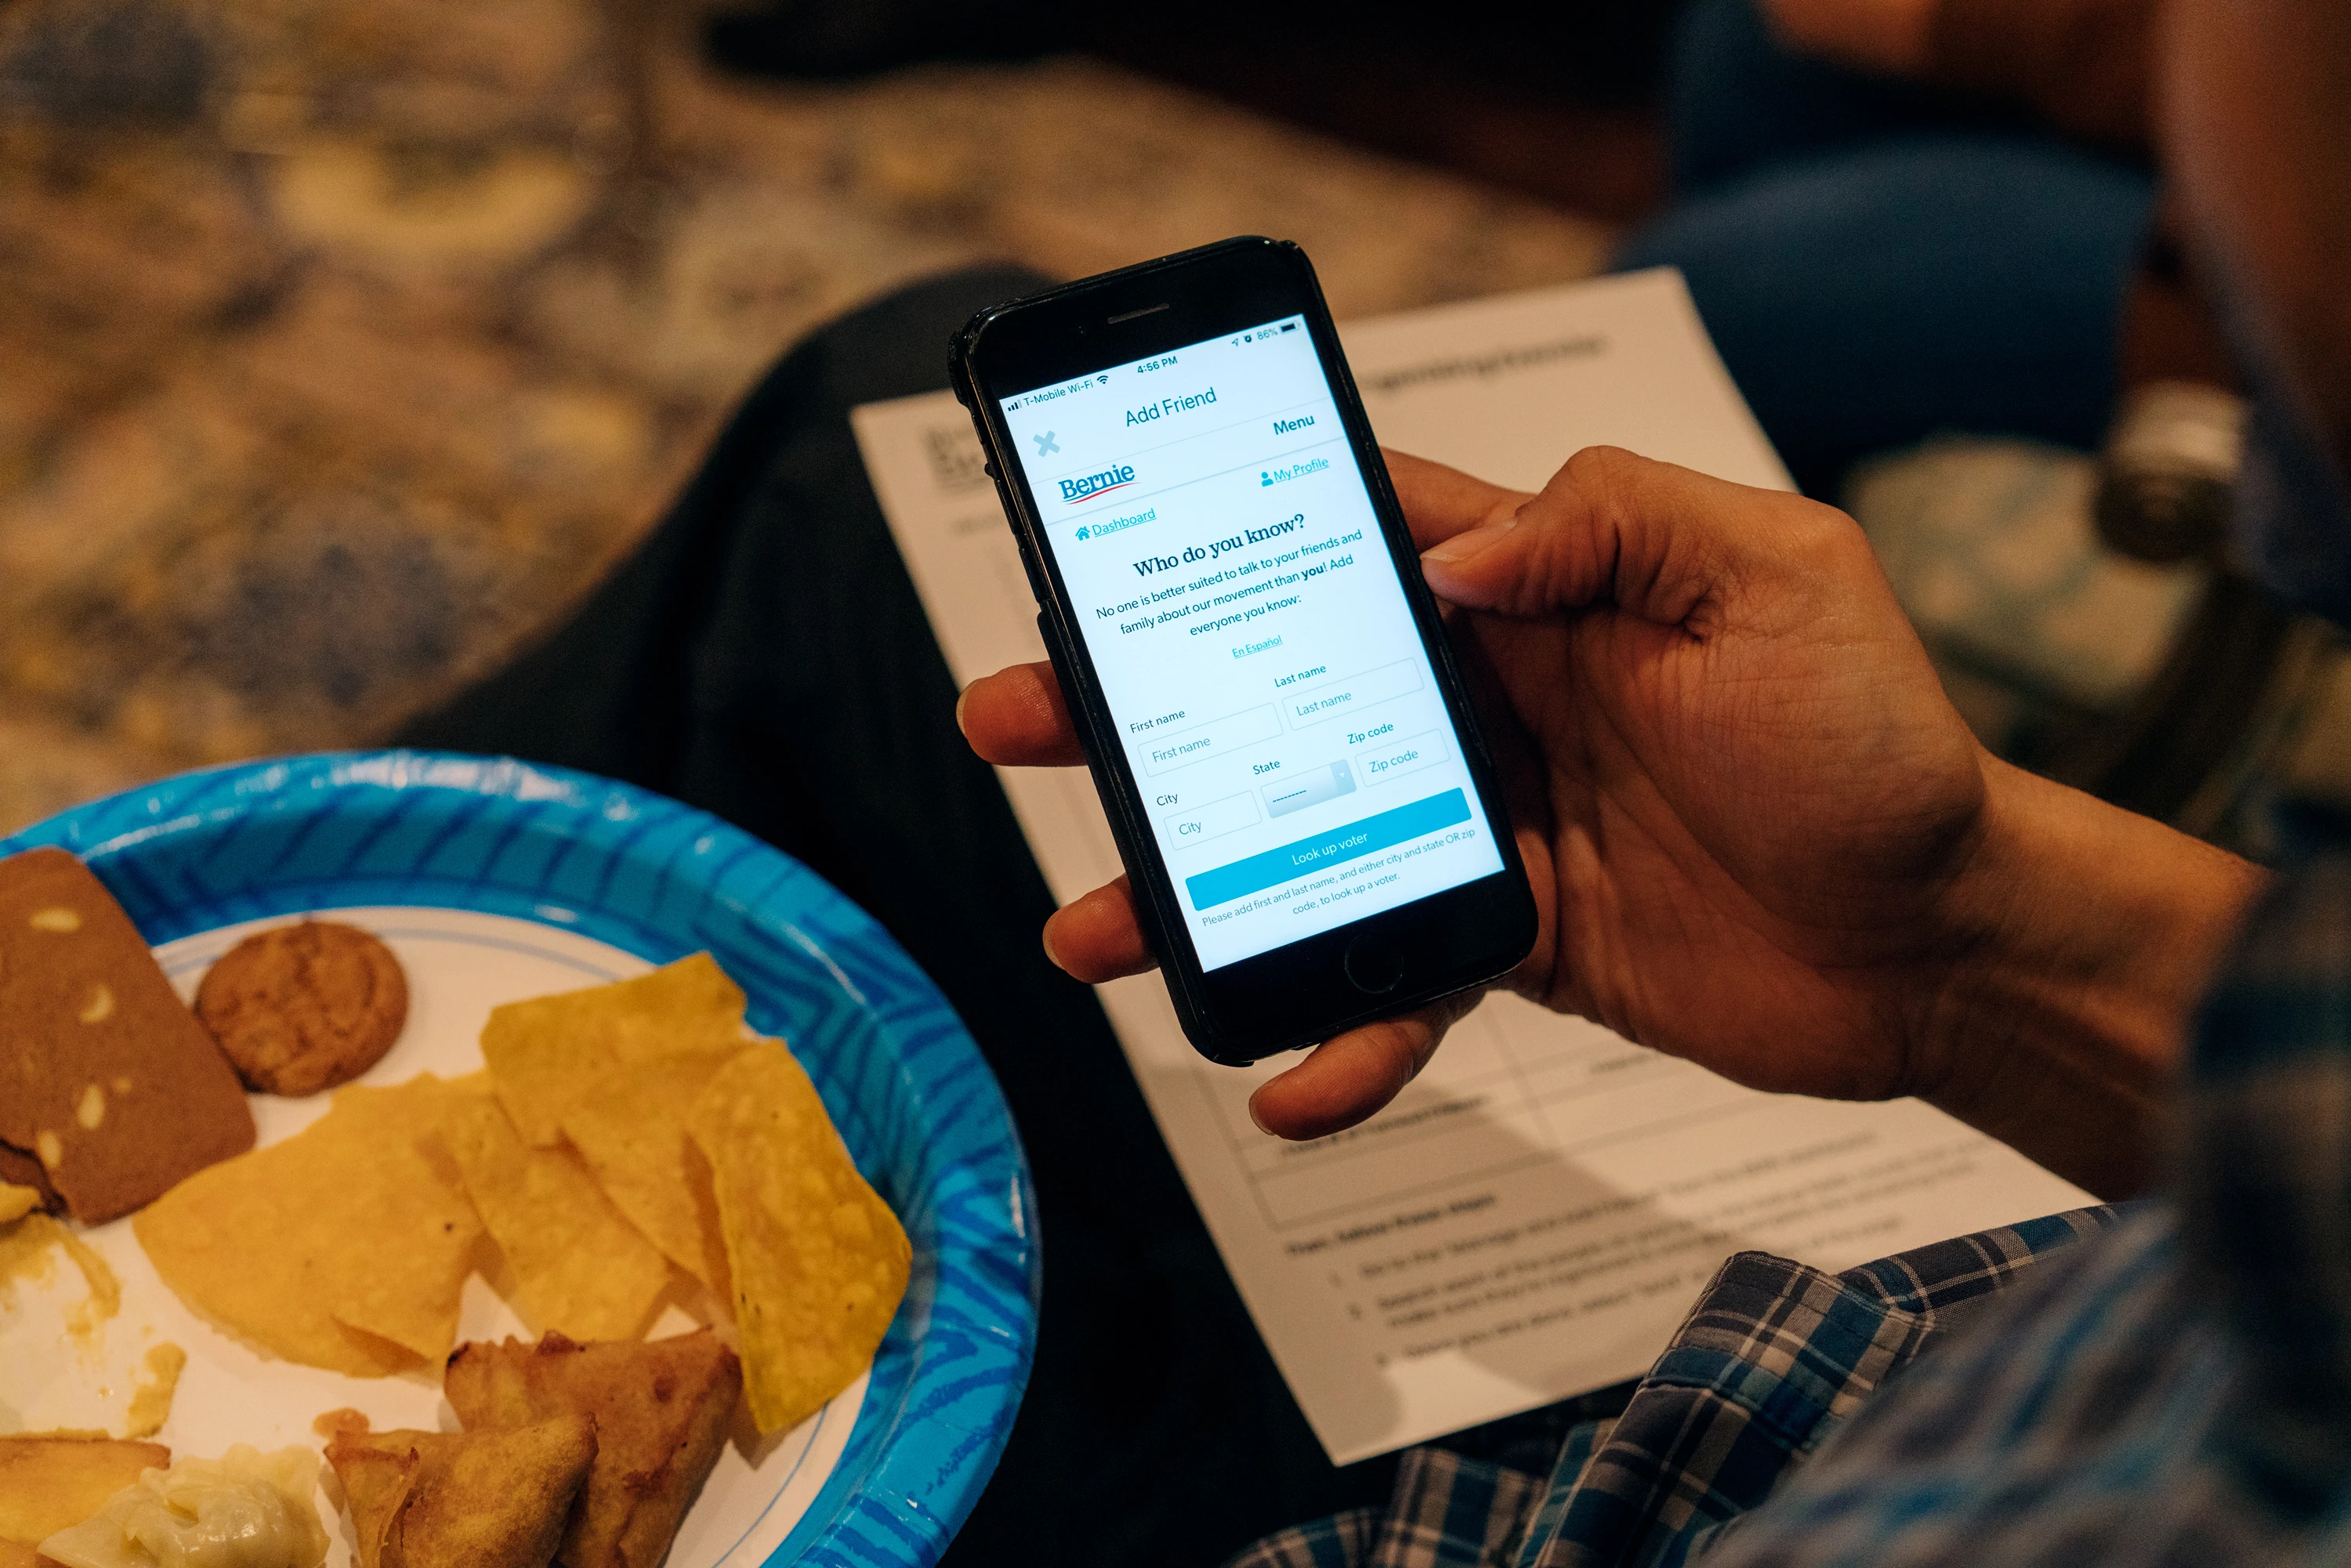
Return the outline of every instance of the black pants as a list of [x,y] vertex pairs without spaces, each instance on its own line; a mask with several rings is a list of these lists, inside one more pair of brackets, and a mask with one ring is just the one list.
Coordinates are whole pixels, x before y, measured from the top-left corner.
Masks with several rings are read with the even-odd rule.
[[1280,1379],[1193,1207],[1093,995],[1047,963],[1037,933],[1053,904],[992,772],[969,753],[952,718],[956,692],[862,468],[846,413],[854,404],[944,387],[947,335],[977,308],[1039,285],[1033,275],[996,268],[918,284],[831,325],[793,350],[751,394],[660,528],[565,626],[511,666],[407,729],[406,745],[520,756],[642,784],[717,814],[799,857],[875,915],[939,985],[964,1019],[1002,1085],[1035,1168],[1045,1264],[1040,1344],[1025,1404],[998,1474],[947,1558],[954,1568],[1017,1563],[1028,1568],[1207,1567],[1267,1530],[1388,1496],[1392,1463],[1332,1468]]

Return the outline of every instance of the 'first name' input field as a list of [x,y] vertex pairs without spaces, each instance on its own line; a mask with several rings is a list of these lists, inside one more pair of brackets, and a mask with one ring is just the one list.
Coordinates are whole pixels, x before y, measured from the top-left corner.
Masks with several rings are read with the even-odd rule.
[[1158,775],[1277,737],[1282,732],[1280,720],[1272,705],[1261,705],[1175,734],[1155,738],[1144,746],[1144,772],[1149,775]]

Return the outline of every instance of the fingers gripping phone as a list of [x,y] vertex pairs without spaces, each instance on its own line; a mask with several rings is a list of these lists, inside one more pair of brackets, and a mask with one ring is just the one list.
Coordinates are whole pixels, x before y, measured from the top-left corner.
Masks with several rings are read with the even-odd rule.
[[952,379],[976,423],[1040,609],[1040,623],[1183,1028],[1196,1049],[1217,1062],[1242,1064],[1495,978],[1523,959],[1536,935],[1536,914],[1487,752],[1310,263],[1296,245],[1246,236],[1101,276],[981,311],[955,340]]

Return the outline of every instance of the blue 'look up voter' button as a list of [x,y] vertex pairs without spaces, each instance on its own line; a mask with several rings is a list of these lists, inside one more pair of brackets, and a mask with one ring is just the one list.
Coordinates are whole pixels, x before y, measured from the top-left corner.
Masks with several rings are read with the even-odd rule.
[[1273,887],[1323,867],[1351,861],[1468,821],[1471,814],[1464,790],[1456,789],[1187,877],[1185,883],[1196,910],[1203,910]]

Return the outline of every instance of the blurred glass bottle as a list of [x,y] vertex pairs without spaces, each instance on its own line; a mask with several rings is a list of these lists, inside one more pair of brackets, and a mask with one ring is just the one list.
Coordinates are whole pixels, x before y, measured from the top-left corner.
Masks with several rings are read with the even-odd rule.
[[2110,549],[2141,560],[2162,564],[2201,559],[2224,565],[2230,509],[2241,457],[2247,406],[2236,392],[2234,371],[2176,238],[2172,214],[2168,204],[2159,208],[2124,312],[2116,412],[2101,459],[2095,510],[2097,531]]
[[2241,462],[2247,404],[2228,389],[2197,381],[2160,380],[2126,390],[2101,459],[2094,511],[2099,535],[2111,549],[2147,562],[2163,564],[2215,556],[2223,547],[2237,474]]

